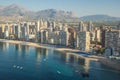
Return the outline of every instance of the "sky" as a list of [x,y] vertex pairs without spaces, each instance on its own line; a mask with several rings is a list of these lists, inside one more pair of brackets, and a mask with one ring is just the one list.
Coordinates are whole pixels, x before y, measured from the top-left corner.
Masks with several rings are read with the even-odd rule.
[[16,4],[24,7],[29,10],[33,11],[37,11],[47,9],[52,9],[63,10],[68,11],[72,11],[76,14],[75,15],[82,17],[80,16],[92,15],[101,14],[108,15],[116,17],[120,17],[120,0],[0,0],[0,5],[7,6],[12,4]]

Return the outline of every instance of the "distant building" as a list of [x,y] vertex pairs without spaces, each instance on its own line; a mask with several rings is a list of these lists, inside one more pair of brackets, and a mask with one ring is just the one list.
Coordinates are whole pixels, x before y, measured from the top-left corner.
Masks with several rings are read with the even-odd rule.
[[93,31],[93,25],[91,20],[88,24],[87,28],[87,32],[88,30],[89,32]]
[[83,51],[89,51],[90,49],[90,32],[78,32],[77,35],[77,48]]
[[84,31],[84,24],[81,20],[79,23],[78,30],[79,31]]
[[95,41],[96,41],[100,42],[101,40],[101,33],[100,29],[97,29],[96,27],[95,34]]
[[50,21],[47,21],[47,27],[48,29],[51,25]]
[[37,21],[37,31],[38,31],[43,28],[44,22],[43,24],[43,19],[41,19]]
[[55,22],[52,22],[52,26],[53,30],[55,30],[56,24]]

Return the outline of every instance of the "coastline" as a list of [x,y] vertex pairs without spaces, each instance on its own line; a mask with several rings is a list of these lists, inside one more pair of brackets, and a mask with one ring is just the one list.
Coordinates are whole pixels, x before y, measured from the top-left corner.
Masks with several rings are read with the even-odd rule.
[[12,43],[15,44],[26,45],[36,47],[49,49],[56,50],[61,52],[65,52],[69,54],[70,53],[71,55],[71,53],[78,56],[85,58],[88,58],[92,60],[98,61],[103,64],[112,68],[120,71],[120,62],[119,64],[109,59],[104,58],[106,57],[95,56],[93,55],[89,57],[85,57],[81,55],[77,54],[74,53],[77,52],[83,52],[81,51],[76,49],[66,48],[59,48],[58,46],[58,48],[54,46],[47,44],[43,44],[32,42],[21,41],[13,40],[0,39],[0,42]]
[[55,50],[65,53],[66,53],[70,54],[68,53],[73,54],[81,57],[88,58],[89,58],[93,60],[97,60],[101,57],[97,56],[94,56],[94,55],[87,57],[83,56],[79,54],[74,54],[77,52],[84,52],[77,49],[68,48],[64,47],[59,47],[61,48],[51,45],[47,44],[43,44],[32,42],[21,41],[13,40],[0,39],[0,42],[12,43],[15,44],[26,45],[36,47],[50,49]]
[[44,48],[56,50],[64,52],[67,51],[72,52],[76,52],[81,51],[77,49],[65,48],[58,48],[54,46],[48,44],[46,45],[47,44],[42,44],[33,42],[29,42],[23,41],[12,40],[0,39],[0,42],[12,43],[15,44],[26,45],[35,47],[39,47]]

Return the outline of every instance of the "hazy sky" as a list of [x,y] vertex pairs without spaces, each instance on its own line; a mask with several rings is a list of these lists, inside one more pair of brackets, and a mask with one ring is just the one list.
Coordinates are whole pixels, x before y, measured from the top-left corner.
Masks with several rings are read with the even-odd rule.
[[52,9],[50,8],[61,10],[71,11],[75,12],[77,16],[91,15],[98,14],[107,14],[107,15],[120,17],[120,0],[0,0],[0,5],[6,5],[17,4],[22,6],[30,10],[36,11],[46,9]]

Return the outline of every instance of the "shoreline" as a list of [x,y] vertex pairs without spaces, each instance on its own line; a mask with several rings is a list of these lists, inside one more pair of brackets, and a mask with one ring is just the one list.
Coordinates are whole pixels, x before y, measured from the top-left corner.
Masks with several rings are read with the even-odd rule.
[[0,42],[4,42],[9,43],[17,44],[30,46],[42,48],[50,49],[58,51],[65,53],[69,53],[67,54],[71,53],[69,54],[73,53],[72,54],[86,58],[90,58],[94,60],[95,58],[97,60],[101,57],[93,55],[88,57],[83,56],[79,54],[74,54],[77,52],[84,52],[77,49],[73,49],[64,47],[60,47],[60,48],[53,45],[46,44],[42,44],[33,42],[29,42],[23,41],[12,40],[0,39]]
[[110,60],[105,58],[106,57],[102,57],[93,55],[89,57],[86,57],[79,54],[76,54],[74,53],[80,51],[78,52],[83,52],[81,51],[76,49],[66,48],[61,48],[63,47],[59,48],[58,48],[54,46],[47,44],[43,44],[32,42],[21,41],[13,40],[0,39],[0,42],[12,43],[15,44],[26,45],[36,47],[50,49],[59,51],[64,53],[65,52],[69,54],[70,53],[71,53],[78,56],[85,58],[89,58],[89,59],[93,60],[97,61],[96,60],[105,65],[108,66],[117,70],[120,70],[120,66],[119,68],[120,64],[117,64]]
[[[66,48],[62,47],[64,48],[61,47],[60,49],[58,46],[58,48],[52,45],[47,44],[43,44],[32,42],[22,41],[12,40],[0,39],[0,42],[12,43],[15,44],[26,45],[36,47],[44,48],[56,50],[64,52],[68,51],[69,52],[77,52],[81,50],[76,49]],[[83,51],[81,51],[81,52],[82,52]]]
[[75,54],[75,52],[83,52],[77,49],[74,49],[61,47],[60,48],[53,45],[46,44],[42,44],[33,42],[22,41],[12,40],[0,39],[0,42],[8,43],[17,44],[30,46],[35,47],[41,48],[50,49],[58,51],[65,53],[72,54],[85,58],[90,58],[94,60],[98,60],[100,58],[98,56],[86,57],[79,54]]

